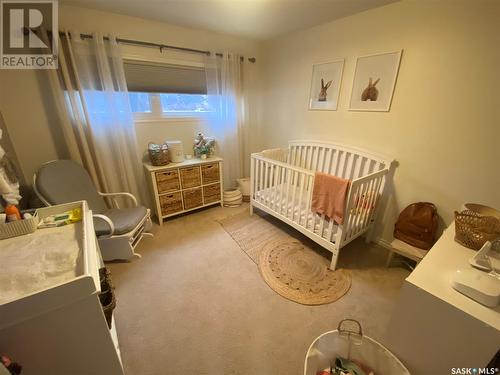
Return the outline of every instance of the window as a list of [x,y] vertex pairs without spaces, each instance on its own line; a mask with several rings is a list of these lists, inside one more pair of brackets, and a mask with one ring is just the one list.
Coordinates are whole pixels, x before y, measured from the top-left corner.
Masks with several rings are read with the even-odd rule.
[[132,110],[132,112],[137,113],[151,113],[151,106],[150,95],[149,93],[137,92],[129,92],[129,98]]
[[200,115],[206,112],[210,112],[210,109],[207,95],[203,94],[157,93],[133,92],[129,92],[129,95],[132,112],[138,114],[158,116],[179,115],[189,115],[196,116],[196,113]]
[[162,107],[162,111],[168,113],[191,112],[208,112],[209,110],[208,96],[201,94],[160,94],[161,105]]
[[206,87],[205,73],[203,69],[194,67],[137,62],[125,62],[125,73],[129,94],[131,108],[137,118],[165,118],[177,116],[199,117],[210,110]]

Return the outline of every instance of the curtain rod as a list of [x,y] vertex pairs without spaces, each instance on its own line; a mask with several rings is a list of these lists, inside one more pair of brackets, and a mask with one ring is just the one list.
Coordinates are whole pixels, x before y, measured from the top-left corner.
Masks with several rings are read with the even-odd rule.
[[[163,49],[170,49],[199,54],[210,55],[211,53],[210,51],[181,47],[150,42],[128,39],[120,38],[116,38],[116,41],[123,44],[136,45],[155,48],[159,48],[161,53]],[[80,34],[81,39],[91,39],[94,37],[89,34]],[[248,60],[251,64],[256,62],[256,57],[249,57]],[[67,34],[61,31],[60,30],[59,35],[64,36]],[[216,56],[222,57],[224,55],[221,53],[216,53]],[[109,40],[109,37],[104,36],[104,40]],[[244,61],[244,57],[240,57],[241,61]]]

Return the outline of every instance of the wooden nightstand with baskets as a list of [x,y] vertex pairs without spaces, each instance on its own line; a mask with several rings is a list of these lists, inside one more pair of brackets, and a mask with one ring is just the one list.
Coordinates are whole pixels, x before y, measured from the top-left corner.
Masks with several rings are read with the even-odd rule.
[[154,198],[157,216],[160,226],[164,223],[162,219],[204,207],[218,204],[222,205],[222,166],[223,160],[218,157],[212,157],[207,159],[193,159],[161,166],[154,166],[149,163],[143,163]]

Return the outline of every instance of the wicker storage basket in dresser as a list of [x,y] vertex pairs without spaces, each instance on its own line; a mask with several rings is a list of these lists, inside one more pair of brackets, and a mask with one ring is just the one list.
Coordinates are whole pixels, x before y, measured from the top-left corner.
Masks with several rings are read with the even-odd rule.
[[216,202],[220,200],[220,183],[215,183],[217,184],[206,185],[208,186],[203,186],[203,194],[204,202],[205,204],[212,203]]
[[180,168],[181,184],[183,189],[196,187],[201,186],[201,177],[200,166],[196,166],[194,167]]
[[157,188],[159,193],[165,193],[180,190],[180,186],[179,175],[178,170],[172,170],[168,171],[160,172],[155,173]]
[[180,163],[173,163],[163,166],[154,166],[149,163],[143,163],[152,194],[154,199],[157,217],[160,225],[164,224],[162,219],[172,216],[187,212],[199,208],[217,204],[222,205],[222,180],[223,172],[222,167],[223,159],[216,157],[203,160],[199,159],[186,160]]
[[170,194],[164,194],[159,196],[160,205],[161,209],[161,215],[164,216],[174,214],[183,210],[182,197],[180,192],[175,192]]
[[217,182],[220,180],[220,170],[218,164],[219,163],[208,163],[201,166],[201,171],[203,184],[209,184]]
[[184,205],[185,209],[190,209],[203,206],[203,202],[202,189],[200,188],[196,188],[194,189],[184,190],[183,193],[183,197]]

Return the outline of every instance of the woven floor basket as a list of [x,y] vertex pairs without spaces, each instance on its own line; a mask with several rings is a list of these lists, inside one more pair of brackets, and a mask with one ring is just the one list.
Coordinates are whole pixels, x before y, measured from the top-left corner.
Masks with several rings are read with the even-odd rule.
[[484,216],[474,211],[469,210],[465,210],[461,212],[455,212],[455,241],[466,247],[476,250],[478,250],[483,246],[486,241],[492,241],[500,237],[500,221],[497,217],[491,216]]

